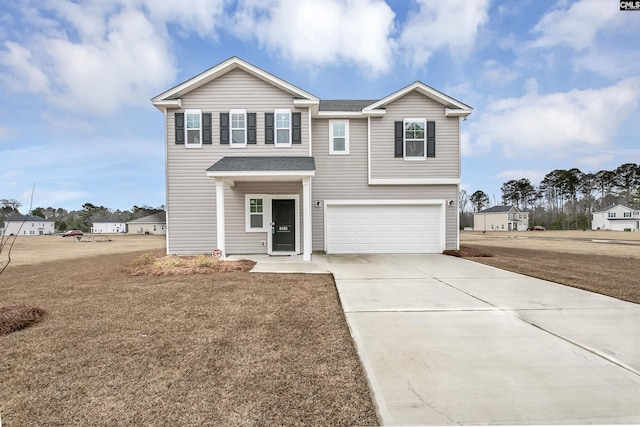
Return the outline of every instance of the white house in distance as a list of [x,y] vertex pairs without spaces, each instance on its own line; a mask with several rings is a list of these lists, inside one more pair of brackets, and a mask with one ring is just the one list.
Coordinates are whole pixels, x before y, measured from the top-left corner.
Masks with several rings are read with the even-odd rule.
[[95,220],[92,222],[91,233],[98,234],[105,234],[126,233],[126,223],[117,220],[107,219],[101,219],[99,220]]
[[166,212],[163,211],[127,222],[128,234],[151,234],[166,235]]
[[13,215],[15,216],[8,217],[4,219],[5,226],[0,233],[0,235],[48,235],[54,233],[54,221],[37,216],[19,215]]
[[487,231],[526,231],[529,225],[529,212],[520,211],[516,206],[495,206],[481,211],[474,214],[474,230]]
[[621,204],[618,204],[593,212],[592,217],[592,229],[597,230],[640,231],[640,211],[633,209]]

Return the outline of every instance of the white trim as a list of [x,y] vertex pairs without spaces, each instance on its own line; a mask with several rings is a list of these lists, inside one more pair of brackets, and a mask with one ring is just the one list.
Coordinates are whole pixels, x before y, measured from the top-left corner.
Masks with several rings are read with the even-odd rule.
[[152,102],[156,107],[161,108],[170,97],[173,102],[179,102],[180,97],[217,78],[237,68],[241,69],[256,77],[297,97],[306,98],[298,102],[307,101],[312,103],[316,102],[319,103],[319,99],[313,95],[269,73],[239,58],[234,56],[190,79],[152,98]]
[[362,117],[363,115],[361,111],[318,111],[317,116],[323,118],[341,118],[358,117]]
[[[333,119],[329,121],[329,155],[350,155],[350,146],[349,119]],[[345,143],[345,149],[342,151],[334,151],[334,125],[338,123],[343,123],[345,126],[345,137],[344,135]]]
[[362,112],[367,112],[378,109],[415,90],[420,93],[447,107],[451,107],[452,106],[465,111],[471,114],[472,108],[418,81],[411,84],[364,108]]
[[[290,109],[275,109],[274,112],[274,147],[292,147],[292,115]],[[278,128],[278,121],[277,114],[288,114],[288,143],[278,143],[278,129],[284,130],[286,128]]]
[[182,107],[181,99],[170,99],[168,100],[161,100],[153,102],[153,103],[157,108],[165,110],[169,108],[178,108],[178,109]]
[[313,135],[312,126],[312,117],[311,110],[310,108],[306,111],[308,111],[308,125],[309,133],[308,131],[309,147],[309,157],[313,157],[312,144],[312,133]]
[[[246,148],[247,144],[248,136],[248,131],[247,114],[245,109],[230,109],[229,112],[229,148]],[[244,144],[233,143],[233,129],[234,131],[233,122],[233,115],[244,115]],[[240,130],[240,128],[235,128],[235,130]]]
[[327,251],[327,212],[330,205],[349,205],[353,206],[362,205],[385,205],[389,206],[400,205],[439,205],[441,208],[440,219],[441,223],[440,238],[440,252],[444,251],[446,247],[446,207],[447,203],[445,199],[378,199],[345,199],[341,200],[333,199],[328,200],[324,200],[323,217],[323,250]]
[[[300,216],[299,195],[297,194],[290,195],[274,194],[267,194],[265,200],[268,200],[268,208],[265,213],[268,226],[267,237],[267,255],[280,255],[293,254],[295,255],[300,253]],[[270,229],[272,222],[272,200],[295,200],[294,205],[295,215],[294,219],[295,223],[295,248],[294,252],[281,252],[272,250],[273,243],[272,240],[272,233]]]
[[[169,229],[170,219],[169,187],[169,168],[168,164],[169,154],[168,129],[168,112],[166,108],[163,111],[164,116],[165,130],[164,134],[165,134],[165,178],[165,193],[166,231],[165,235],[166,253],[167,255],[171,253],[170,244],[170,233]],[[174,127],[175,129],[175,122]]]
[[319,105],[319,100],[317,99],[303,99],[297,98],[293,100],[293,102],[294,106],[299,107],[313,107]]
[[224,204],[225,206],[224,185],[222,182],[216,182],[216,220],[217,242],[217,248],[214,249],[220,249],[223,259],[226,255],[225,214]]
[[312,212],[311,191],[312,177],[308,177],[303,179],[302,183],[303,187],[303,232],[304,240],[302,254],[303,252],[303,260],[307,261],[311,261],[312,247]]
[[[245,232],[250,233],[259,232],[264,233],[269,231],[269,227],[267,224],[265,212],[267,203],[266,202],[267,198],[267,194],[245,194],[245,203],[244,207],[245,221]],[[263,224],[262,228],[252,228],[251,223],[250,200],[253,199],[262,199],[262,218]]]
[[445,108],[445,117],[466,117],[470,115],[472,111],[468,110],[462,109],[457,109]]
[[460,178],[426,178],[404,179],[400,178],[396,179],[380,179],[370,178],[368,184],[371,185],[456,185],[460,184]]
[[367,120],[367,174],[368,182],[370,185],[371,181],[371,117],[368,117]]
[[[186,109],[184,112],[184,144],[185,148],[202,148],[203,142],[202,140],[203,136],[202,127],[203,129],[202,116],[202,111],[199,109]],[[199,129],[198,127],[199,135],[199,143],[189,143],[188,140],[189,127],[188,126],[188,115],[199,115]]]

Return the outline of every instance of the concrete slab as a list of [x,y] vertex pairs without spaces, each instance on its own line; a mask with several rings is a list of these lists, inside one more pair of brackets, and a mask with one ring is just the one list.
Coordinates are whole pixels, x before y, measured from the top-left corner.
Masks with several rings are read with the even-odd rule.
[[347,318],[354,334],[365,368],[375,378],[371,383],[383,425],[522,424],[550,424],[640,422],[640,377],[606,361],[595,355],[532,326],[502,311],[480,311],[476,312],[370,313],[348,313]]
[[[384,279],[338,280],[337,286],[343,306],[344,312],[373,311],[426,311],[449,310],[489,310],[494,308],[477,299],[465,294],[438,280],[429,278],[420,279]],[[411,294],[411,298],[406,297]]]
[[233,255],[228,257],[229,260],[236,260],[245,259],[257,262],[251,272],[262,273],[293,273],[316,274],[330,274],[329,271],[320,264],[315,262],[303,261],[302,256],[272,256],[260,254],[253,254],[249,255]]

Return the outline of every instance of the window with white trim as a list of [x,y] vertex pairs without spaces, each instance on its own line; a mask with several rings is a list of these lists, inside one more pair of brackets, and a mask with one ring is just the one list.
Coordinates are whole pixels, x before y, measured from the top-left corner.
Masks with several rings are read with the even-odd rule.
[[349,120],[330,120],[329,123],[329,154],[349,154]]
[[404,159],[426,159],[426,119],[404,119]]
[[185,145],[188,146],[198,146],[198,147],[202,145],[202,123],[201,110],[185,110],[185,126],[186,136]]
[[614,212],[609,212],[608,214],[608,218],[614,218],[616,217],[616,213]]
[[253,195],[247,194],[245,196],[246,232],[264,232],[267,230],[264,213],[265,213],[266,195]]
[[291,110],[274,110],[275,120],[275,146],[291,146]]
[[246,114],[246,110],[230,110],[230,115],[229,119],[230,123],[230,132],[231,136],[230,141],[230,147],[246,147],[247,143],[247,131],[246,127],[247,123]]
[[623,215],[624,218],[630,218],[632,217],[632,213],[630,211],[628,212],[624,212]]

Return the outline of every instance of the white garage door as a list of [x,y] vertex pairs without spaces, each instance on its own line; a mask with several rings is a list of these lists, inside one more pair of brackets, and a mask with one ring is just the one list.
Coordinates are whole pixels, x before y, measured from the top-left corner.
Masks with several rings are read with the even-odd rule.
[[441,217],[441,205],[327,205],[326,232],[327,253],[337,254],[358,253],[440,253],[444,249],[443,236],[443,225]]

